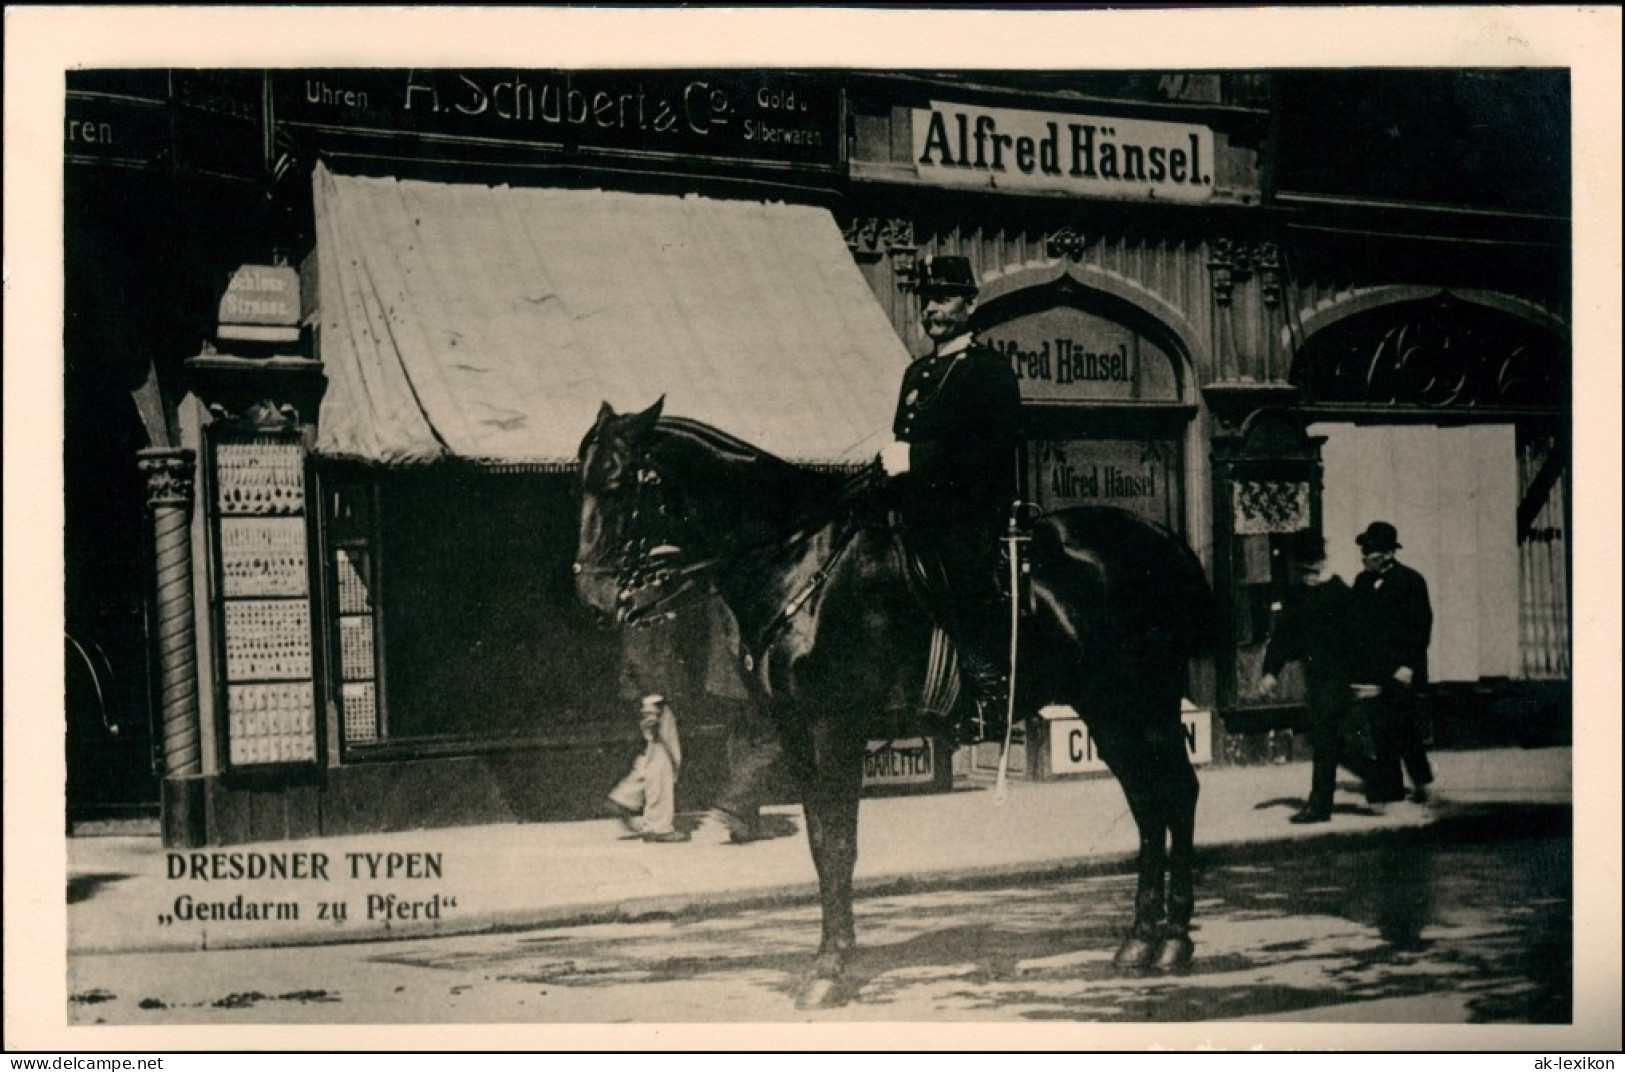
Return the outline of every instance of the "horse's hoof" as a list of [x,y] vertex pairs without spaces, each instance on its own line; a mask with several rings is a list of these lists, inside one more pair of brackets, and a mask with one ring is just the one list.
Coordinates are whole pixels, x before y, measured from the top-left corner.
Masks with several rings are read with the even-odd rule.
[[795,1004],[798,1009],[816,1009],[837,1007],[845,1003],[846,996],[840,980],[832,978],[814,977],[805,983],[798,994]]
[[1153,964],[1156,970],[1167,972],[1180,971],[1190,967],[1194,954],[1194,944],[1188,936],[1179,935],[1163,938],[1156,946]]
[[1148,966],[1156,954],[1156,944],[1148,940],[1135,936],[1129,936],[1121,945],[1114,958],[1114,966],[1120,970],[1140,969]]

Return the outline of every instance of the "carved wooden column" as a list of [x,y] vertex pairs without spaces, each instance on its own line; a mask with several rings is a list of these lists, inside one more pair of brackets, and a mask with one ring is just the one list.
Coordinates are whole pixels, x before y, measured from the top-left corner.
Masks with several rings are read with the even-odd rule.
[[[1218,382],[1283,383],[1288,370],[1280,367],[1275,351],[1277,334],[1281,330],[1283,273],[1279,244],[1270,240],[1220,238],[1214,239],[1209,248],[1208,262],[1215,315],[1216,378]],[[1238,284],[1249,284],[1256,280],[1256,289],[1249,289],[1244,310],[1236,309]]]
[[162,715],[161,724],[165,779],[181,778],[201,774],[200,730],[198,723],[198,688],[190,532],[190,515],[194,497],[195,453],[186,449],[153,448],[138,452],[138,466],[147,479],[147,504],[152,517],[155,546],[156,599],[156,631]]

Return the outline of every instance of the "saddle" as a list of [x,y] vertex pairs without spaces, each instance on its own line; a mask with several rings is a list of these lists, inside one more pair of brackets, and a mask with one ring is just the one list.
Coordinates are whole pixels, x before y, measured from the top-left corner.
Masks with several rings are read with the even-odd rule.
[[[1012,508],[1003,537],[999,539],[997,553],[991,565],[995,575],[993,581],[1006,609],[1012,598],[1017,599],[1018,613],[1025,619],[1036,613],[1036,599],[1032,586],[1030,551],[1032,528],[1038,514],[1032,504],[1016,503]],[[958,603],[949,575],[940,557],[909,538],[909,530],[896,511],[892,511],[888,527],[903,563],[906,578],[911,589],[937,621],[942,621]],[[1016,555],[1015,568],[1011,566],[1011,555]]]

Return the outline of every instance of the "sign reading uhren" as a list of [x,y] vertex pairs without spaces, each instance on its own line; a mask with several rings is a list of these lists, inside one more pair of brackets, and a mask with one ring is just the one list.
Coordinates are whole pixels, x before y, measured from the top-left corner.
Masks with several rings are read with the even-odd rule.
[[452,142],[567,147],[575,151],[717,157],[743,162],[834,168],[840,153],[839,96],[833,85],[819,78],[772,70],[723,72],[460,69],[346,70],[273,71],[273,101],[279,121],[333,132],[402,133],[439,139],[444,153]]

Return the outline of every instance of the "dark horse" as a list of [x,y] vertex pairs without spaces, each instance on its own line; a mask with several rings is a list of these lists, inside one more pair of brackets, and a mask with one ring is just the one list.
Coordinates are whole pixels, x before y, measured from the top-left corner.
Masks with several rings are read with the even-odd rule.
[[[862,755],[874,716],[885,709],[902,672],[921,665],[932,625],[909,578],[906,552],[862,479],[785,463],[707,425],[662,415],[659,401],[644,413],[617,415],[606,403],[580,448],[581,510],[575,581],[581,601],[626,626],[669,614],[690,592],[712,587],[733,611],[741,634],[740,670],[754,702],[775,725],[802,786],[807,831],[820,886],[822,937],[813,971],[797,998],[800,1006],[838,1004],[848,996],[844,973],[855,940],[852,899]],[[1030,555],[1035,612],[1021,624],[1020,698],[1026,711],[1044,702],[1066,703],[1082,713],[1127,798],[1140,836],[1134,921],[1115,959],[1121,967],[1182,968],[1192,956],[1193,840],[1198,784],[1185,748],[1180,713],[1186,660],[1204,635],[1211,599],[1200,564],[1178,538],[1125,512],[1103,508],[1069,510],[1041,517],[1033,527]]]

